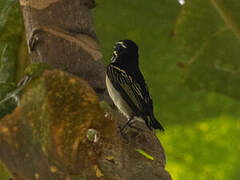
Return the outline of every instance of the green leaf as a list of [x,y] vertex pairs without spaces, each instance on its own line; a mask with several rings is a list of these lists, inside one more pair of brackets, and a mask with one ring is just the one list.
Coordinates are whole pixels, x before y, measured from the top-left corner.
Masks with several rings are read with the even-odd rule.
[[176,26],[176,35],[182,45],[182,50],[184,54],[185,67],[184,72],[185,81],[186,85],[192,89],[197,90],[203,89],[220,93],[236,99],[240,99],[239,83],[240,73],[240,63],[239,59],[240,39],[240,3],[236,0],[225,1],[219,0],[196,0],[194,1],[187,1],[182,10]]
[[9,95],[4,98],[4,99],[0,101],[0,120],[6,115],[12,113],[12,112],[17,106],[19,102],[19,96],[18,94],[10,93]]
[[16,82],[20,80],[24,74],[23,70],[28,62],[29,62],[26,45],[25,35],[22,14],[20,6],[19,1],[13,0],[0,0],[0,8],[1,6],[0,13],[0,119],[13,111],[17,105],[18,101],[18,95],[13,92],[16,87]]
[[22,14],[20,6],[19,1],[13,0],[0,0],[0,8],[1,6],[0,13],[0,82],[16,82],[22,78],[25,67],[29,62],[29,57],[28,57],[26,41]]
[[[27,76],[25,76],[11,92],[6,93],[6,94],[0,101],[0,120],[6,115],[11,113],[19,104],[21,96],[22,91],[24,88],[28,83],[31,79],[31,77]],[[4,86],[3,89],[5,88]],[[1,85],[0,87],[1,89]]]
[[150,155],[146,153],[146,152],[141,149],[136,149],[136,151],[140,153],[142,155],[151,160],[154,160],[154,158]]

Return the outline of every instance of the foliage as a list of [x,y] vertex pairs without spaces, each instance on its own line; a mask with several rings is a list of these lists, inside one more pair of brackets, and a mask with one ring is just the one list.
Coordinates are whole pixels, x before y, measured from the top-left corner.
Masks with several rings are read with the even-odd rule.
[[[240,3],[236,0],[232,0],[227,3],[222,1],[215,0],[207,1],[196,0],[196,1],[188,1],[181,11],[181,15],[178,19],[176,27],[176,33],[180,40],[182,49],[186,58],[186,72],[185,70],[186,85],[192,89],[198,90],[203,89],[218,92],[236,99],[240,99],[240,94],[238,90],[240,77],[240,63],[239,59],[240,39],[240,30],[239,15]],[[196,9],[198,10],[196,14]]]
[[[113,46],[116,41],[129,38],[137,42],[140,48],[140,65],[153,98],[156,116],[166,128],[165,134],[159,136],[166,152],[167,160],[167,168],[174,180],[199,179],[239,179],[238,170],[240,166],[237,160],[240,150],[238,146],[239,126],[239,99],[238,80],[239,62],[238,58],[239,40],[236,35],[238,24],[240,4],[237,0],[226,1],[204,0],[187,1],[183,7],[177,1],[157,0],[148,3],[142,0],[134,1],[114,1],[106,0],[100,1],[95,11],[95,22],[106,64],[110,61]],[[234,23],[229,25],[229,21]]]
[[136,151],[140,153],[142,155],[151,160],[154,160],[154,156],[153,158],[152,156],[148,154],[144,151],[141,149],[136,149]]
[[13,0],[3,1],[5,0],[0,0],[0,7],[2,7],[0,10],[0,53],[1,51],[0,66],[1,69],[0,74],[0,82],[14,82],[22,77],[16,77],[21,75],[21,72],[22,68],[15,68],[18,66],[24,65],[27,60],[26,53],[22,52],[26,50],[26,44],[25,35],[22,16],[21,10],[18,1]]
[[[28,62],[27,49],[24,29],[21,10],[19,5],[19,1],[13,0],[0,0],[0,61],[0,119],[6,114],[11,112],[16,106],[16,96],[12,96],[11,92],[16,88],[16,82],[21,79],[23,74],[23,70]],[[1,179],[8,179],[9,175],[6,169],[5,169],[0,162],[0,175]]]
[[14,86],[15,83],[22,78],[24,68],[28,61],[25,36],[24,28],[23,23],[20,6],[18,1],[12,0],[4,1],[6,0],[0,0],[0,8],[1,6],[0,13],[0,96],[0,100],[5,96],[6,92],[10,91],[9,87]]
[[0,119],[7,114],[12,112],[13,108],[14,110],[17,105],[18,101],[18,92],[14,91],[16,88],[16,84],[23,76],[25,67],[28,63],[29,59],[28,58],[26,42],[22,15],[20,6],[18,1],[12,0],[4,1],[0,0],[0,5],[3,9],[0,9]]

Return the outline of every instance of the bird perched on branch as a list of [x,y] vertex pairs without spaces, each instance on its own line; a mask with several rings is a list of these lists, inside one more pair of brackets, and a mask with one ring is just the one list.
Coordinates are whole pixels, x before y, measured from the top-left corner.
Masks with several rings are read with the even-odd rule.
[[120,133],[127,126],[134,127],[132,124],[137,120],[144,121],[150,130],[154,129],[158,129],[164,132],[164,129],[160,123],[155,119],[153,111],[153,103],[148,91],[148,89],[142,74],[139,69],[138,54],[138,47],[133,41],[129,40],[121,40],[115,44],[114,49],[113,55],[111,59],[111,63],[107,66],[106,85],[110,96],[114,103],[123,114],[127,117],[128,121],[120,128]]

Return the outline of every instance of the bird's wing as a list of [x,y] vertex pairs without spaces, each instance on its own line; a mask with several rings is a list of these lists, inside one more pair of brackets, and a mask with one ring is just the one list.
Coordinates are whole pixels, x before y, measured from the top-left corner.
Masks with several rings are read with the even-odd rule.
[[128,104],[136,114],[137,115],[142,115],[147,114],[152,111],[152,100],[149,95],[147,88],[144,81],[140,84],[129,75],[123,70],[111,64],[107,67],[107,73],[108,77],[116,90],[119,92],[122,97]]

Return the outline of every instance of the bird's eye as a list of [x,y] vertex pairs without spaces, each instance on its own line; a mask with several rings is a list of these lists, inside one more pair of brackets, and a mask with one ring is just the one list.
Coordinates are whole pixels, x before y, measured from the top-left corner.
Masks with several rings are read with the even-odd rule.
[[115,48],[114,46],[114,50],[118,52],[122,52],[124,48],[120,45],[119,44],[116,44]]

